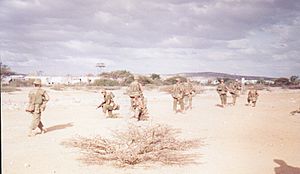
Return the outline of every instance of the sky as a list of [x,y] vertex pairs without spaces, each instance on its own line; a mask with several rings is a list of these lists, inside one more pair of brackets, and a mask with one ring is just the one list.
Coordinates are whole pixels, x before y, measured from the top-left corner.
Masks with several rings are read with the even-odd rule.
[[[108,1],[98,0],[0,0],[0,50],[1,62],[17,72],[22,73],[33,73],[37,71],[43,71],[45,75],[84,75],[90,73],[94,74],[105,71],[126,70],[142,74],[155,73],[164,74],[188,72],[221,72],[234,74],[268,76],[273,77],[288,77],[292,75],[300,75],[300,0],[294,0],[112,0]],[[96,67],[96,63],[103,63],[107,66],[103,70]]]

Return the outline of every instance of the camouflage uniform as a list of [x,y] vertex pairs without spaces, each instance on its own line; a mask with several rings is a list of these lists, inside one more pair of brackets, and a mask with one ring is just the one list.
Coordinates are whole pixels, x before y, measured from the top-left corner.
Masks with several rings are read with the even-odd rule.
[[187,83],[186,81],[184,88],[185,86],[185,92],[184,90],[185,94],[184,99],[185,108],[186,110],[188,109],[192,109],[192,98],[195,93],[195,91],[191,82],[189,80]]
[[136,77],[135,76],[135,81],[133,81],[130,85],[128,90],[129,96],[131,100],[131,107],[132,111],[133,109],[134,100],[138,97],[142,97],[143,94],[142,89],[142,85],[138,82]]
[[252,104],[252,106],[255,107],[256,106],[256,102],[259,95],[257,91],[258,90],[256,90],[252,88],[248,93],[248,98],[247,99],[249,107],[251,102]]
[[143,95],[142,86],[138,81],[138,77],[136,76],[135,75],[134,80],[130,85],[128,91],[131,101],[131,109],[134,113],[134,115],[133,117],[138,119],[139,120],[145,120],[147,117],[147,108],[144,96]]
[[173,111],[177,112],[177,105],[179,102],[180,108],[180,112],[183,112],[184,110],[184,104],[183,100],[184,96],[184,87],[182,83],[181,84],[179,80],[178,81],[176,84],[174,84],[172,92],[173,102]]
[[38,79],[34,81],[35,87],[34,89],[30,91],[28,96],[29,98],[29,104],[27,109],[26,110],[26,111],[31,113],[32,115],[32,120],[29,130],[28,136],[32,136],[35,135],[32,131],[38,128],[40,129],[41,133],[45,133],[46,131],[47,130],[43,128],[44,126],[41,120],[41,112],[45,110],[46,104],[49,100],[49,97],[45,90],[41,88],[41,81],[42,80]]
[[140,97],[136,97],[133,101],[134,118],[137,118],[139,122],[141,120],[146,120],[148,117],[148,112],[146,102],[144,97],[142,96]]
[[217,90],[218,94],[220,95],[221,103],[222,107],[225,107],[227,103],[227,93],[228,89],[226,85],[225,86],[224,81],[221,80],[221,83],[218,85]]
[[236,99],[239,95],[241,88],[240,82],[239,84],[238,81],[233,82],[235,83],[231,83],[229,88],[229,92],[232,96],[233,100],[232,104],[233,103],[234,106],[236,103]]
[[105,90],[101,92],[103,94],[104,100],[104,101],[100,106],[102,105],[103,112],[106,116],[106,113],[108,113],[108,117],[113,117],[112,111],[114,110],[118,110],[119,108],[119,106],[113,101],[114,95],[112,92],[106,92]]

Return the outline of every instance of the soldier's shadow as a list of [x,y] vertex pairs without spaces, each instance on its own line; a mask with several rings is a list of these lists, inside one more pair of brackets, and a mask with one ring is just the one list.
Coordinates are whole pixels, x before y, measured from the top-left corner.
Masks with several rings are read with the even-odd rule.
[[48,132],[64,129],[70,127],[74,126],[73,125],[73,123],[67,123],[65,124],[61,124],[52,126],[47,128],[47,132]]
[[295,167],[287,165],[287,163],[285,161],[277,159],[272,160],[280,166],[278,167],[276,167],[274,168],[275,174],[300,174],[300,169],[299,167]]

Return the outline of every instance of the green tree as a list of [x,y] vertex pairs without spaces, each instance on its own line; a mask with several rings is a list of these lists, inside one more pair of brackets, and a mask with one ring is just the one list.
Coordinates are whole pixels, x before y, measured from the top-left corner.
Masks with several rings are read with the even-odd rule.
[[290,77],[290,82],[295,83],[297,81],[298,77],[299,76],[294,76],[296,75]]
[[154,74],[150,74],[152,75],[150,76],[152,80],[160,80],[161,79],[159,74],[152,73]]

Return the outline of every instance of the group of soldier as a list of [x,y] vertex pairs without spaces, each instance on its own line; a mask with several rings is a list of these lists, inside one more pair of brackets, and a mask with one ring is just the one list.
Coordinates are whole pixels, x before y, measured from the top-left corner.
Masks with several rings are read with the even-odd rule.
[[[129,85],[128,91],[127,91],[130,98],[130,110],[134,113],[133,117],[137,119],[138,121],[142,120],[146,120],[148,116],[147,115],[147,111],[146,100],[143,94],[142,85],[138,82],[138,78],[136,75],[133,82]],[[102,107],[103,111],[103,113],[109,118],[113,118],[117,116],[113,115],[113,110],[118,110],[120,107],[113,101],[114,95],[112,92],[107,92],[107,91],[103,89],[102,92],[104,101],[96,108],[98,108]]]
[[[49,96],[45,90],[41,88],[41,79],[36,79],[33,84],[34,84],[34,88],[29,92],[29,104],[26,111],[32,114],[32,121],[29,130],[28,136],[34,136],[36,133],[33,131],[39,128],[39,133],[44,133],[48,131],[45,129],[41,120],[41,113],[45,110],[46,104],[49,100]],[[192,99],[196,92],[193,86],[191,81],[188,79],[184,84],[179,77],[176,81],[171,91],[171,93],[173,100],[173,111],[176,113],[183,113],[187,110],[192,108]],[[137,119],[138,121],[142,120],[146,120],[148,117],[147,103],[143,93],[142,85],[138,82],[138,78],[136,75],[133,82],[129,86],[127,91],[130,98],[130,108],[133,113],[133,117]],[[217,92],[219,93],[222,107],[225,107],[227,104],[227,92],[231,93],[233,100],[233,106],[236,102],[236,99],[239,95],[241,90],[241,86],[237,79],[234,83],[230,83],[228,87],[225,84],[223,78],[217,88]],[[100,91],[103,96],[103,101],[97,108],[101,107],[104,114],[111,118],[115,117],[113,113],[114,110],[117,110],[121,107],[114,102],[114,95],[112,92],[104,90]],[[257,91],[252,87],[248,94],[248,105],[255,107],[256,102],[258,95]]]
[[[233,107],[236,103],[236,100],[239,96],[241,92],[241,83],[236,78],[235,82],[233,82],[229,83],[229,87],[225,84],[223,78],[222,80],[221,78],[220,83],[217,88],[217,91],[220,97],[221,103],[221,107],[223,107],[227,106],[227,92],[229,92],[231,94],[232,98],[232,103]],[[255,86],[250,86],[250,89],[248,93],[248,99],[247,97],[248,106],[252,106],[255,107],[258,96],[259,96],[257,90],[253,87]]]
[[[186,83],[182,83],[180,78],[177,78],[176,81],[176,85],[175,83],[172,89],[171,94],[173,98],[173,111],[176,113],[181,112],[179,113],[184,113],[185,110],[192,109],[192,99],[195,94],[195,90],[190,80],[188,79]],[[179,104],[179,108],[178,110],[178,106]]]

